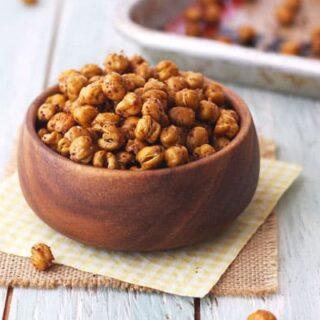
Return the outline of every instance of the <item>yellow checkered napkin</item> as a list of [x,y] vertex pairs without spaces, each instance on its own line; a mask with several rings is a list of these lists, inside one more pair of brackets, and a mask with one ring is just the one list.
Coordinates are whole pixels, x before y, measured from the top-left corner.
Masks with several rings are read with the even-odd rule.
[[106,251],[100,250],[80,244],[61,235],[43,223],[31,210],[26,203],[20,190],[17,173],[5,180],[0,186],[0,251],[15,255],[29,257],[31,246],[39,242],[44,242],[51,247],[57,262],[80,270],[110,277],[126,282],[148,287],[166,292],[185,296],[202,297],[207,294],[216,283],[258,228],[265,220],[282,195],[298,176],[302,168],[298,166],[271,160],[261,160],[261,173],[258,188],[254,198],[249,206],[245,211],[221,236],[214,240],[185,248],[163,252],[153,253],[129,253]]

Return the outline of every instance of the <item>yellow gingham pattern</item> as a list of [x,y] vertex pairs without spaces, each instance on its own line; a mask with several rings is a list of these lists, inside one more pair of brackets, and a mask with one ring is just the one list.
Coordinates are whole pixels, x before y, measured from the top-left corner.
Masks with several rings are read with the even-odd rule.
[[43,242],[51,246],[57,263],[73,267],[81,270],[114,278],[126,282],[148,287],[166,292],[185,296],[202,297],[209,292],[239,253],[244,246],[266,219],[282,195],[298,176],[301,170],[299,166],[271,160],[262,160],[259,184],[254,198],[249,206],[223,234],[215,240],[185,248],[165,252],[151,253],[129,253],[106,251],[100,250],[80,244],[61,235],[43,223],[32,211],[25,202],[20,189],[17,173],[0,184],[0,251],[15,255],[29,257],[32,244]]

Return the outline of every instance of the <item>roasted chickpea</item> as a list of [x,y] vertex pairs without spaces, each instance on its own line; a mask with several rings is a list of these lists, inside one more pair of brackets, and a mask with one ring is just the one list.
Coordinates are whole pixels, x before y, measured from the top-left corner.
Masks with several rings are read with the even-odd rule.
[[119,165],[116,157],[113,153],[109,152],[106,154],[107,168],[112,170],[114,169],[118,169],[119,167]]
[[229,138],[225,137],[217,137],[216,139],[215,137],[214,144],[217,150],[220,150],[224,148],[228,145],[230,144],[231,140]]
[[106,72],[110,73],[111,72],[116,72],[121,74],[125,72],[128,68],[130,66],[130,62],[128,58],[122,54],[120,54],[112,53],[107,56],[104,63]]
[[169,60],[163,60],[158,63],[155,69],[157,73],[159,79],[162,81],[169,79],[170,77],[179,75],[179,71],[177,65],[171,61]]
[[199,89],[203,87],[204,83],[204,77],[201,73],[191,72],[186,72],[184,75],[184,77],[190,89]]
[[207,123],[213,124],[215,123],[220,115],[220,110],[218,106],[214,103],[209,101],[203,100],[202,100],[199,105],[199,107],[197,111],[197,117],[202,121],[209,122]]
[[41,140],[44,135],[49,133],[49,131],[45,128],[40,128],[42,129],[38,130],[38,135]]
[[277,320],[275,316],[270,312],[265,310],[258,310],[252,314],[248,316],[247,320]]
[[301,6],[301,0],[285,0],[284,2],[284,6],[285,6],[291,10],[295,12],[299,10]]
[[167,83],[167,88],[169,95],[169,96],[173,101],[175,98],[175,96],[177,92],[182,90],[188,87],[188,84],[184,77],[180,76],[176,76],[169,78],[166,83]]
[[130,63],[133,69],[138,66],[142,64],[143,63],[148,62],[140,55],[133,55],[130,59]]
[[185,26],[185,34],[188,36],[195,37],[199,37],[201,35],[202,29],[200,23],[196,22],[187,22]]
[[162,130],[160,137],[160,140],[163,146],[168,147],[176,145],[183,145],[185,144],[186,136],[184,131],[182,128],[172,125],[170,125]]
[[248,25],[243,25],[239,28],[238,33],[238,38],[240,43],[244,45],[252,45],[254,42],[256,38],[256,32],[252,26]]
[[176,93],[175,97],[175,101],[176,105],[181,106],[187,107],[192,109],[195,110],[198,108],[199,104],[199,97],[198,93],[194,90],[190,89],[184,89]]
[[204,144],[200,146],[195,148],[193,151],[193,156],[197,159],[205,158],[206,157],[211,155],[215,153],[216,151],[213,146],[212,146],[209,144]]
[[116,157],[113,153],[104,151],[105,150],[100,150],[96,152],[95,151],[93,158],[93,165],[96,167],[100,167],[100,168],[104,167],[110,169],[118,169],[119,167]]
[[170,120],[171,118],[172,123],[178,126],[190,127],[194,124],[195,120],[195,113],[191,108],[183,107],[178,106],[171,109],[170,108],[169,114]]
[[163,82],[153,78],[150,78],[145,84],[143,90],[144,88],[144,93],[151,90],[160,90],[166,92],[167,92],[167,85]]
[[97,82],[102,82],[104,78],[104,76],[102,75],[98,76],[94,76],[88,79],[88,84],[94,83]]
[[39,271],[43,271],[47,270],[51,267],[53,263],[54,257],[50,248],[50,247],[43,243],[39,243],[35,245],[34,245],[31,250],[31,262],[34,267]]
[[70,159],[76,162],[84,164],[88,164],[92,159],[94,150],[92,142],[92,139],[88,136],[81,136],[76,138],[75,138],[72,142],[70,146]]
[[187,136],[186,143],[187,146],[190,151],[191,149],[191,151],[200,146],[209,143],[209,139],[208,134],[206,129],[202,127],[193,127],[189,132]]
[[130,153],[136,154],[147,145],[143,142],[137,139],[129,139],[126,145],[125,150]]
[[70,140],[66,138],[63,138],[58,141],[57,148],[58,153],[59,153],[64,156],[68,156],[70,152],[70,148],[71,142]]
[[63,112],[58,112],[60,113],[56,113],[49,121],[47,125],[47,129],[52,132],[52,131],[56,131],[64,134],[66,132],[72,127],[75,125],[75,122],[71,114]]
[[231,110],[222,109],[221,112],[220,116],[217,121],[216,125],[214,129],[214,133],[219,136],[224,135],[225,135],[229,138],[232,138],[238,133],[239,129],[238,120],[235,115],[235,113]]
[[86,86],[88,82],[87,78],[80,74],[76,73],[76,74],[71,75],[63,79],[59,84],[60,91],[64,93],[71,101],[75,101],[77,99],[82,88]]
[[71,143],[75,138],[82,136],[88,136],[90,137],[91,135],[88,129],[80,126],[75,126],[71,128],[65,133],[64,138],[68,139]]
[[127,139],[134,139],[135,137],[135,131],[137,124],[140,118],[132,116],[127,118],[126,118],[123,123],[121,127]]
[[142,109],[142,115],[145,116],[149,115],[150,116],[159,123],[163,126],[167,126],[169,123],[169,119],[163,108],[163,103],[158,99],[148,99],[148,100],[144,102]]
[[140,163],[142,171],[143,170],[145,170],[154,169],[158,167],[163,163],[164,159],[164,155],[163,148],[160,146],[154,145],[156,146],[148,146],[139,151],[136,157],[137,161]]
[[218,105],[219,106],[223,105],[225,101],[225,97],[223,92],[220,86],[214,83],[209,83],[205,88],[205,89],[204,93],[206,98],[210,101]]
[[38,0],[22,0],[24,4],[29,5],[36,5],[38,2]]
[[59,109],[59,111],[63,111],[66,102],[66,98],[61,94],[54,94],[46,99],[45,103],[51,104],[58,107]]
[[135,131],[135,135],[137,139],[150,143],[155,143],[158,139],[160,135],[161,131],[161,125],[150,116],[146,115],[141,118],[138,122]]
[[118,103],[115,109],[116,114],[126,118],[130,116],[134,116],[140,114],[142,106],[142,101],[140,97],[136,93],[130,92],[125,95],[125,96],[122,101]]
[[104,93],[107,98],[114,101],[118,101],[122,100],[126,93],[126,90],[123,83],[123,80],[120,74],[116,73],[112,72],[114,73],[107,74],[104,79],[102,83],[102,89]]
[[311,39],[313,40],[320,39],[320,26],[316,27],[312,30],[311,35]]
[[126,74],[122,75],[123,83],[123,85],[127,91],[134,91],[135,89],[143,87],[145,84],[145,79],[142,77],[134,73],[128,73],[130,74]]
[[67,69],[60,73],[58,78],[59,84],[61,81],[61,83],[67,78],[74,75],[79,75],[80,73],[80,72],[74,69]]
[[320,57],[320,37],[318,38],[314,38],[311,43],[311,51],[312,55],[316,57]]
[[94,64],[86,64],[80,69],[80,73],[88,79],[89,79],[96,76],[101,76],[103,73],[103,71],[98,65]]
[[212,24],[214,25],[219,23],[220,22],[222,13],[221,10],[220,6],[216,4],[212,4],[208,6],[207,6],[205,10],[204,9],[203,17],[204,21],[205,21],[210,24]]
[[100,132],[104,132],[104,128],[109,126],[110,125],[115,125],[119,124],[120,120],[120,116],[110,112],[106,112],[104,113],[99,113],[94,119],[91,124],[93,129]]
[[106,98],[102,89],[102,83],[98,81],[99,82],[94,82],[81,89],[78,100],[76,101],[81,105],[98,105],[103,104],[106,100]]
[[167,109],[167,105],[168,99],[167,93],[161,90],[153,89],[152,89],[145,92],[142,94],[142,98],[143,102],[144,102],[151,99],[152,100],[156,99],[157,100],[161,101],[162,105],[164,109]]
[[202,12],[201,8],[197,7],[188,7],[184,12],[184,16],[188,21],[192,21],[196,22],[201,20],[203,16],[203,12]]
[[62,134],[58,132],[54,131],[46,134],[44,134],[42,135],[41,140],[47,145],[54,147],[56,147],[58,143],[62,138]]
[[126,169],[134,162],[135,158],[133,154],[126,151],[120,151],[122,152],[118,152],[116,155],[117,160],[121,169]]
[[280,48],[280,52],[283,54],[290,55],[299,55],[301,50],[301,46],[299,42],[295,41],[287,41],[283,43]]
[[48,122],[59,110],[58,106],[48,103],[43,103],[39,108],[37,112],[37,117],[39,121]]
[[97,142],[99,147],[104,150],[111,151],[117,150],[121,148],[124,144],[125,142],[125,138],[123,133],[121,129],[118,128],[114,125],[110,125],[103,128],[104,133],[103,133],[101,138]]
[[295,15],[294,11],[290,10],[291,9],[286,6],[283,5],[279,7],[278,8],[276,11],[276,18],[279,24],[283,26],[289,26],[293,24],[295,20]]
[[153,70],[152,69],[147,62],[144,62],[134,68],[135,73],[140,76],[144,78],[146,80],[152,77]]
[[98,109],[93,106],[88,105],[84,105],[75,108],[72,113],[74,120],[79,124],[85,127],[89,127],[97,115],[98,113]]
[[187,163],[189,157],[187,148],[181,145],[175,145],[177,146],[172,146],[165,150],[164,154],[166,165],[169,167],[174,167]]

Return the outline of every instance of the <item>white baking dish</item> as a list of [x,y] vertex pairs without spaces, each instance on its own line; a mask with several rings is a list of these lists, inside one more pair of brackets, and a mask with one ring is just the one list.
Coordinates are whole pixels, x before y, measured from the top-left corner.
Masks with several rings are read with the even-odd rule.
[[206,39],[201,39],[163,32],[161,28],[170,21],[189,4],[191,0],[126,0],[119,6],[115,20],[116,27],[125,36],[141,45],[144,51],[152,60],[156,61],[167,57],[177,62],[181,68],[200,71],[213,78],[229,81],[299,94],[316,97],[320,97],[320,62],[314,59],[298,57],[293,57],[246,48],[235,45],[229,45]]

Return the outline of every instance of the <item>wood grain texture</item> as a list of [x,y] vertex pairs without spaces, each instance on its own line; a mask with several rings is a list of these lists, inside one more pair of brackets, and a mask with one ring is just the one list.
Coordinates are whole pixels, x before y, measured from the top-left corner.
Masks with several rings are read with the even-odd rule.
[[81,290],[69,289],[49,291],[44,290],[24,289],[15,289],[11,304],[10,316],[10,320],[24,319],[41,320],[67,320],[71,319],[84,320],[91,319],[149,320],[160,320],[164,319],[169,320],[189,320],[193,319],[193,299],[184,298],[171,296],[163,294],[151,294],[135,293],[110,289],[90,290]]
[[5,164],[9,159],[10,152],[3,152],[3,150],[10,150],[12,141],[23,118],[29,103],[42,88],[45,77],[45,73],[50,45],[50,41],[53,28],[56,8],[56,0],[42,0],[38,6],[34,7],[27,7],[20,1],[0,1],[0,32],[2,45],[0,52],[0,106],[0,177],[2,177]]

